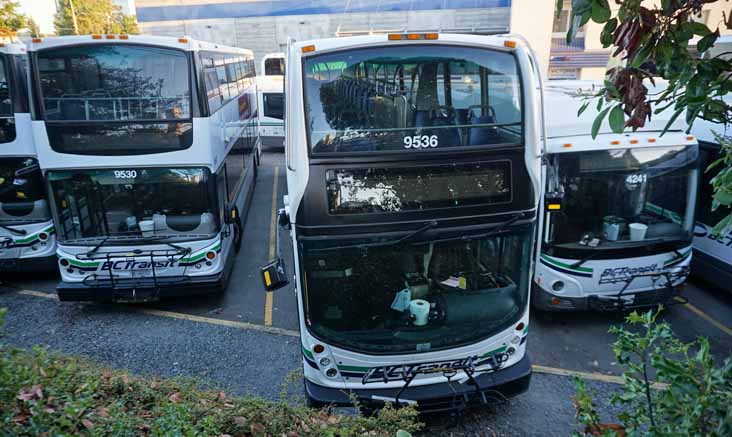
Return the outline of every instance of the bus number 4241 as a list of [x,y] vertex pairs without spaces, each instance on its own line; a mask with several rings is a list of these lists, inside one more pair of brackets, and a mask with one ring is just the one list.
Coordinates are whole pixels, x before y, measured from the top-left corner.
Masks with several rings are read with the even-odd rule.
[[417,135],[413,136],[408,136],[404,137],[403,143],[405,148],[413,148],[417,149],[422,148],[433,148],[438,146],[438,139],[437,135]]

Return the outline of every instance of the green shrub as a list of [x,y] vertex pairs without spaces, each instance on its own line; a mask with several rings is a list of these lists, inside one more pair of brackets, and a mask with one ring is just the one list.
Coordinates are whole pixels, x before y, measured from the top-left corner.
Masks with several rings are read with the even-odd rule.
[[[612,327],[610,331],[618,338],[613,347],[617,362],[624,368],[622,389],[613,395],[610,404],[620,409],[618,416],[619,424],[602,423],[592,395],[587,389],[584,380],[575,379],[576,394],[574,400],[577,411],[577,418],[581,431],[576,435],[622,435],[626,434],[661,435],[732,436],[732,358],[727,358],[721,366],[715,365],[708,340],[703,337],[689,343],[683,343],[675,338],[669,324],[665,322],[657,322],[661,309],[640,314],[633,312],[626,319],[627,325],[640,327],[640,332],[634,332],[623,327]],[[651,381],[653,373],[656,382]]]
[[[330,414],[327,410],[315,410],[290,404],[284,401],[272,402],[256,398],[229,397],[224,392],[202,391],[192,382],[132,376],[122,371],[110,370],[81,359],[48,352],[40,348],[25,352],[0,343],[0,434],[25,436],[52,435],[99,435],[132,436],[145,435],[216,436],[231,435],[309,436],[396,435],[399,430],[414,432],[420,428],[415,410],[408,408],[395,409],[387,407],[376,417],[349,417]],[[0,327],[4,314],[0,308]]]

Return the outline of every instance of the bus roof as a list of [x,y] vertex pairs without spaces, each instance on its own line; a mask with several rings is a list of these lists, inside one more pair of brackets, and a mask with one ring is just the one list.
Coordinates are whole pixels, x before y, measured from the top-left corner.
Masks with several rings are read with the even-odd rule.
[[[673,110],[669,109],[658,114],[653,114],[651,120],[643,127],[634,132],[629,130],[621,134],[614,134],[606,117],[601,126],[597,138],[592,139],[591,134],[592,126],[598,114],[597,107],[597,100],[591,97],[604,85],[598,81],[557,81],[545,81],[545,98],[546,126],[548,135],[547,148],[549,153],[572,152],[594,149],[638,147],[647,147],[685,144],[693,140],[688,140],[685,131],[687,126],[682,116],[676,119],[664,136],[660,135],[673,116]],[[665,83],[658,81],[656,87],[648,83],[649,93],[659,93],[665,89]],[[586,98],[591,98],[591,102],[585,111],[578,117],[578,112]],[[602,110],[608,107],[606,103]]]
[[418,35],[437,35],[437,39],[397,40],[390,40],[389,37],[396,34],[384,34],[328,38],[324,39],[301,41],[294,43],[294,46],[299,49],[309,46],[314,46],[314,50],[306,54],[317,54],[318,52],[350,48],[354,47],[406,43],[410,44],[421,43],[476,44],[494,46],[497,48],[504,48],[505,41],[515,41],[519,46],[524,46],[520,38],[509,35],[478,35],[464,34],[409,32],[411,33],[396,33],[400,35],[420,34]]
[[246,57],[253,58],[253,53],[251,50],[208,42],[193,39],[186,36],[178,38],[176,37],[141,35],[94,34],[96,35],[80,35],[39,38],[33,38],[28,46],[28,50],[32,52],[51,48],[87,44],[139,44],[179,49],[189,51],[210,51],[226,53],[238,53]]
[[10,43],[0,43],[0,53],[6,54],[17,55],[26,54],[26,47],[24,43],[18,42],[12,42]]

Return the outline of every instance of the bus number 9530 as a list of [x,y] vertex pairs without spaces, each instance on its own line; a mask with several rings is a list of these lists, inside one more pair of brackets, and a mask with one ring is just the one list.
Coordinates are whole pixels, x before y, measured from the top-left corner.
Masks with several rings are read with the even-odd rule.
[[437,135],[416,135],[414,136],[407,136],[403,138],[404,148],[412,148],[416,149],[423,148],[434,148],[438,146],[438,139]]
[[132,179],[137,178],[137,171],[135,170],[115,170],[114,173],[114,177],[118,179]]

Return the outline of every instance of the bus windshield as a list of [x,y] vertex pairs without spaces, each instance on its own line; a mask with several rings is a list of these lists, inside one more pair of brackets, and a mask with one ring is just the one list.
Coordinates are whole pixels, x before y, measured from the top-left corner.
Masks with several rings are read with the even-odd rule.
[[219,230],[220,217],[217,211],[216,192],[210,172],[202,168],[126,168],[110,170],[55,170],[48,173],[60,240],[71,244],[75,240],[111,237],[116,240],[138,240],[142,237],[176,237],[188,239],[212,238]]
[[45,194],[40,167],[35,158],[1,158],[0,163],[0,223],[24,223],[46,221],[51,218]]
[[37,65],[44,114],[51,146],[61,152],[104,154],[147,153],[180,149],[190,145],[191,94],[187,55],[182,51],[155,47],[114,44],[97,44],[58,48],[39,51]]
[[398,245],[348,246],[357,243],[378,243],[378,239],[338,242],[339,247],[326,246],[321,243],[301,242],[300,259],[303,281],[306,322],[313,335],[340,347],[366,353],[405,353],[437,350],[475,342],[494,335],[519,320],[526,308],[531,240],[531,226],[515,226],[511,231],[491,236],[450,236]]
[[677,146],[596,151],[555,154],[550,160],[547,192],[564,191],[563,205],[560,211],[549,213],[549,230],[544,242],[557,247],[580,249],[607,249],[645,243],[653,240],[666,241],[690,239],[693,226],[693,212],[695,207],[698,146]]
[[522,140],[522,121],[521,86],[516,59],[512,54],[493,50],[441,45],[398,46],[355,49],[309,57],[304,62],[305,112],[312,153],[365,152],[488,146],[503,144],[519,144]]

